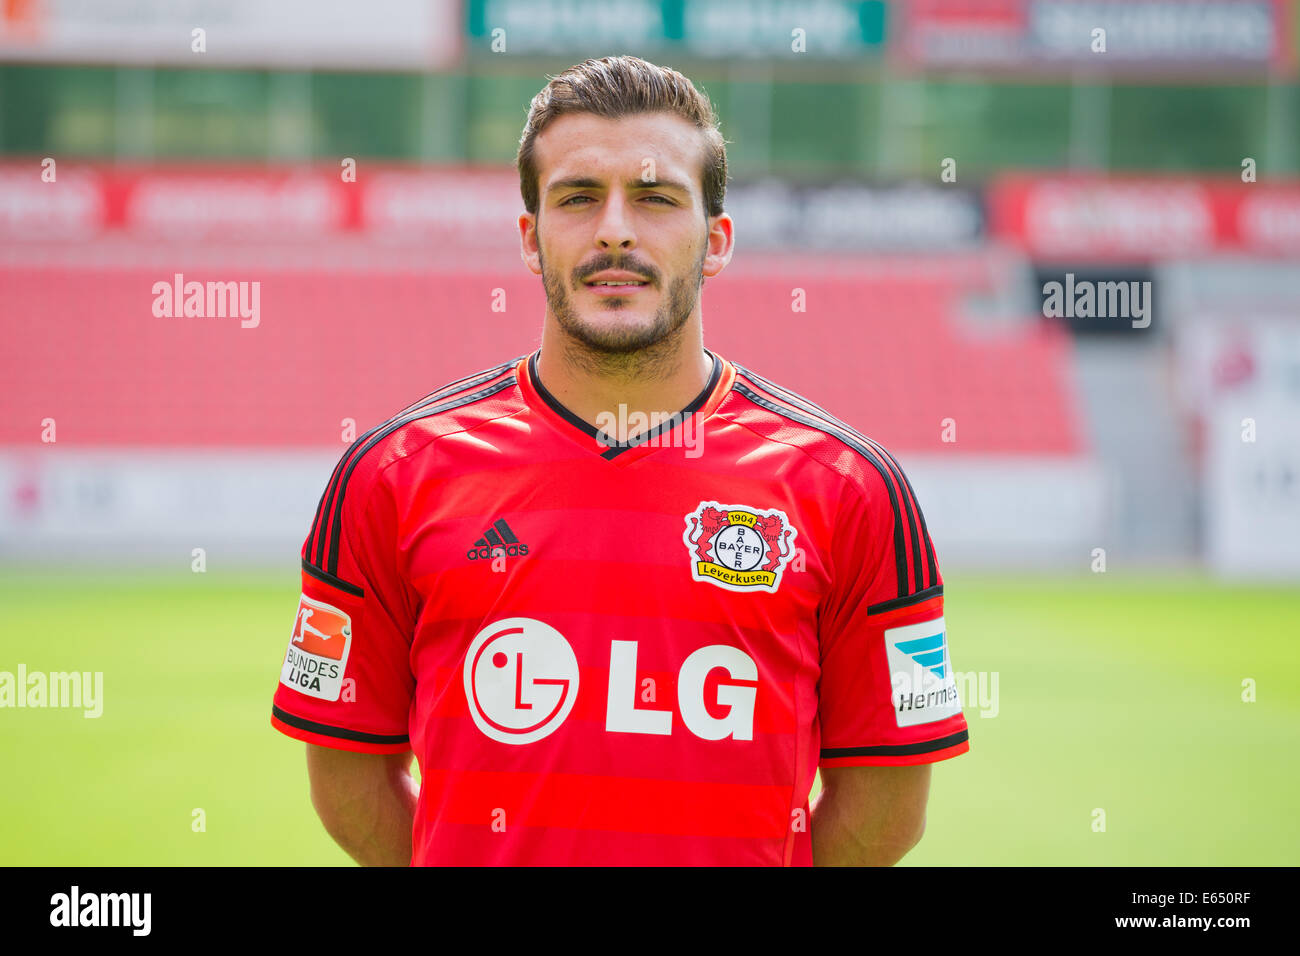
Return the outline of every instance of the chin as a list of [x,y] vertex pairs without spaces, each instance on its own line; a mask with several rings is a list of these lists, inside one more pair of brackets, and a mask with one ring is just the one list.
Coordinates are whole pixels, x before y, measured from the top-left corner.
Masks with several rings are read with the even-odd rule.
[[578,326],[567,330],[572,336],[594,351],[616,354],[635,352],[653,345],[662,339],[671,330],[655,328],[653,314],[636,321],[581,321]]
[[639,351],[656,343],[661,337],[652,334],[649,330],[611,330],[601,329],[593,330],[587,329],[578,339],[592,350],[614,354],[619,354]]

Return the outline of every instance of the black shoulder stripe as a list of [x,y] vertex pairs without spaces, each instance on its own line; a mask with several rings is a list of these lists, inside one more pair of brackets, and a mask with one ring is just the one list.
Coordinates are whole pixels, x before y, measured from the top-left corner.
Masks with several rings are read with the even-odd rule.
[[865,439],[869,445],[875,449],[889,465],[897,483],[906,508],[912,547],[914,580],[916,589],[922,589],[928,585],[923,576],[923,559],[922,542],[924,538],[918,531],[919,506],[910,490],[910,486],[901,468],[893,457],[877,442],[871,439]]
[[923,559],[921,541],[918,529],[915,503],[905,490],[906,486],[901,469],[893,458],[876,441],[863,438],[884,460],[893,475],[899,490],[907,517],[913,560],[914,589],[921,589],[926,586],[923,577]]
[[456,392],[474,387],[510,369],[526,356],[522,355],[492,368],[477,372],[435,390],[390,418],[394,419],[400,417],[432,401],[444,399]]
[[393,432],[414,421],[477,402],[515,385],[514,376],[466,395],[460,395],[448,401],[425,408],[419,408],[402,418],[388,424],[365,444],[352,459],[339,481],[330,524],[328,564],[324,567],[331,575],[338,575],[338,558],[342,526],[342,510],[347,484],[354,470],[365,454]]
[[[929,575],[927,581],[927,585],[933,585],[938,579],[937,563],[933,543],[928,533],[928,528],[920,504],[905,472],[898,465],[898,472],[906,486],[921,527],[921,539],[924,544]],[[890,454],[882,448],[881,451],[888,455]]]
[[773,381],[732,361],[733,367],[748,378],[759,384],[788,396],[795,403],[807,410],[814,411],[827,420],[840,424],[849,431],[857,432],[846,424],[841,422],[825,409],[813,401],[786,387],[778,385]]
[[[893,475],[904,500],[912,546],[915,587],[921,589],[934,583],[938,576],[936,559],[920,505],[905,473],[895,458],[879,443],[832,415],[820,406],[794,392],[740,366],[735,366],[737,370],[766,389],[784,397],[786,401],[844,430],[870,446],[884,459]],[[922,552],[925,556],[926,566],[929,572],[928,578],[923,576]],[[920,533],[917,527],[919,521]]]
[[880,475],[888,491],[894,518],[894,545],[899,597],[907,596],[908,588],[908,571],[906,561],[906,549],[903,536],[903,522],[898,500],[886,468],[869,448],[844,430],[832,424],[778,404],[738,381],[732,386],[734,390],[756,404],[789,419],[814,428],[843,442],[869,462]]
[[521,357],[464,378],[441,388],[369,430],[357,438],[336,464],[319,503],[309,542],[309,552],[314,547],[313,563],[318,567],[324,565],[325,537],[322,532],[325,519],[333,504],[340,476],[355,451],[374,435],[389,425],[416,410],[446,397],[456,392],[475,387],[509,371]]

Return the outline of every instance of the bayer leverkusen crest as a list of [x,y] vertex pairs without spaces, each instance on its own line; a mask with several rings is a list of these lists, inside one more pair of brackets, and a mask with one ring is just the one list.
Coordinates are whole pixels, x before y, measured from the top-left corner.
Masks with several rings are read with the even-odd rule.
[[706,581],[733,591],[777,591],[783,571],[794,551],[796,532],[785,513],[775,509],[761,510],[742,505],[724,505],[717,502],[701,502],[698,508],[686,517],[686,530],[683,538],[690,555],[692,578],[697,581]]

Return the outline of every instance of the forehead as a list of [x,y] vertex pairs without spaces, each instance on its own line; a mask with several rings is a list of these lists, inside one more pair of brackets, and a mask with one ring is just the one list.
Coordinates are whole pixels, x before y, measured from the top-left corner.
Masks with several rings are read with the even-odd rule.
[[535,150],[541,191],[545,192],[551,182],[576,176],[607,177],[619,180],[640,175],[647,160],[654,160],[656,177],[663,179],[670,175],[691,181],[693,190],[702,159],[703,142],[700,132],[689,121],[668,113],[637,114],[613,119],[582,113],[564,115],[555,120],[537,137]]

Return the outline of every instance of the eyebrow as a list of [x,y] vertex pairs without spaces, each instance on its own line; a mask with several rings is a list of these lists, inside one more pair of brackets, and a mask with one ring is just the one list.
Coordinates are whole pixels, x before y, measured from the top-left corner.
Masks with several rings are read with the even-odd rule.
[[[663,189],[680,192],[689,195],[690,187],[683,183],[672,180],[643,180],[639,178],[626,180],[625,185],[629,190],[648,189]],[[547,194],[564,189],[601,189],[605,188],[602,181],[588,177],[575,177],[557,181],[548,187]]]

